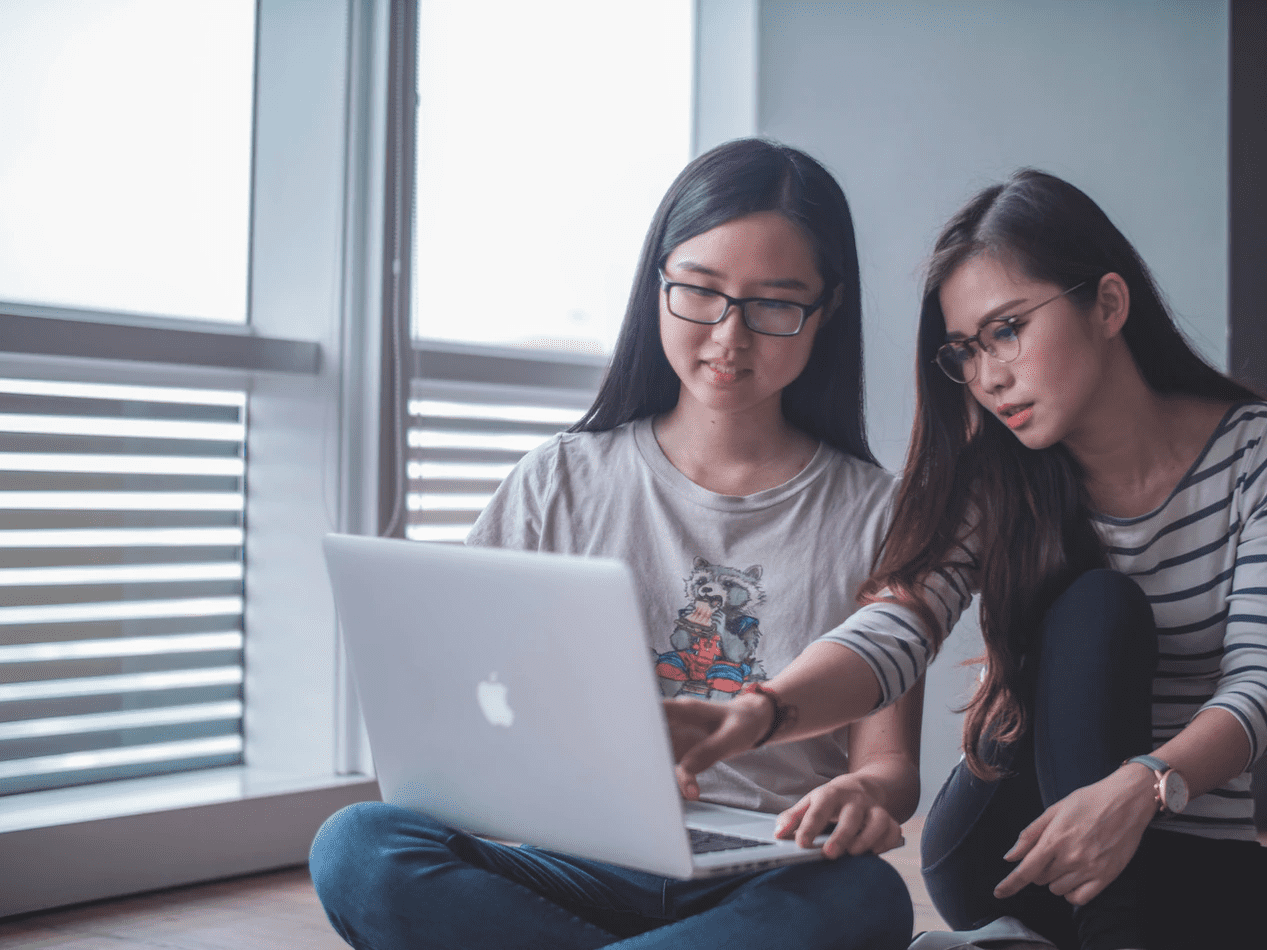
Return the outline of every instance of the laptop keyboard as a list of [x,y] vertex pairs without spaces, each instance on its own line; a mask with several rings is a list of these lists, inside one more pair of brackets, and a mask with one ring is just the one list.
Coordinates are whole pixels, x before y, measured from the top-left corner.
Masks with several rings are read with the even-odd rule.
[[688,828],[691,844],[692,853],[697,854],[738,849],[765,845],[769,842],[751,838],[726,834],[694,828]]

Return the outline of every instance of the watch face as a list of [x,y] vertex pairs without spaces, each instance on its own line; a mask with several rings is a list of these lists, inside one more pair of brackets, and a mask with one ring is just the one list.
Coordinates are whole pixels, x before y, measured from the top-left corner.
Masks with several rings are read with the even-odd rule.
[[1164,810],[1173,814],[1179,814],[1185,809],[1189,799],[1189,794],[1186,782],[1178,772],[1170,770],[1161,777],[1160,784],[1160,793]]

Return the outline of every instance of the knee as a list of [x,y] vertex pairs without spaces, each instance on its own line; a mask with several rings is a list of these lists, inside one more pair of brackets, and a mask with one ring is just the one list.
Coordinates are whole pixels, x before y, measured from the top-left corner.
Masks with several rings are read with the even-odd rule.
[[873,854],[854,857],[844,857],[815,865],[821,869],[822,882],[830,893],[823,894],[817,906],[834,908],[841,918],[828,924],[836,934],[854,933],[858,940],[846,945],[873,948],[906,948],[911,939],[913,927],[913,910],[909,891],[899,872],[888,862]]
[[898,871],[886,861],[876,855],[867,855],[857,859],[865,868],[865,890],[860,907],[874,908],[868,928],[870,936],[866,946],[879,948],[883,947],[906,948],[911,939],[913,928],[913,908],[908,888]]
[[327,912],[332,912],[337,901],[350,898],[361,889],[378,889],[383,875],[388,873],[391,853],[395,850],[394,841],[407,823],[423,819],[411,812],[382,802],[360,802],[343,808],[328,818],[317,832],[310,850],[309,867],[313,885]]
[[1137,657],[1156,653],[1156,635],[1152,609],[1139,585],[1125,574],[1109,569],[1096,569],[1080,575],[1052,605],[1048,612],[1044,629],[1044,650],[1071,648],[1125,653]]

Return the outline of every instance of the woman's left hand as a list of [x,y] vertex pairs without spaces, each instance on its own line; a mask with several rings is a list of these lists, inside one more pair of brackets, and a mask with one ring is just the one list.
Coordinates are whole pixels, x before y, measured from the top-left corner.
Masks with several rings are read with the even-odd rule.
[[1089,902],[1119,875],[1133,856],[1148,825],[1157,810],[1152,772],[1141,766],[1123,766],[1101,781],[1077,790],[1051,806],[1021,833],[1016,843],[1004,858],[1021,863],[996,886],[994,896],[1001,899],[1012,896],[1030,883],[1045,885],[1055,894],[1078,906]]
[[793,806],[779,815],[776,824],[776,836],[784,838],[795,836],[796,843],[808,848],[829,823],[836,823],[823,847],[824,856],[835,859],[846,853],[857,856],[868,852],[879,854],[904,844],[900,826],[869,792],[855,775],[846,774],[814,789]]

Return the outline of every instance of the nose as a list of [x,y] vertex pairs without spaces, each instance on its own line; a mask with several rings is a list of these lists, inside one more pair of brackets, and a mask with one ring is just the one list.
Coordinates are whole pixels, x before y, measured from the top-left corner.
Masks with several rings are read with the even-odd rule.
[[982,350],[978,350],[975,354],[976,368],[976,377],[973,381],[974,385],[984,392],[999,392],[1012,382],[1012,375],[1010,366],[990,356]]
[[730,304],[719,322],[712,327],[712,338],[717,342],[725,346],[739,348],[746,347],[751,339],[752,332],[745,323],[740,308],[734,304]]

